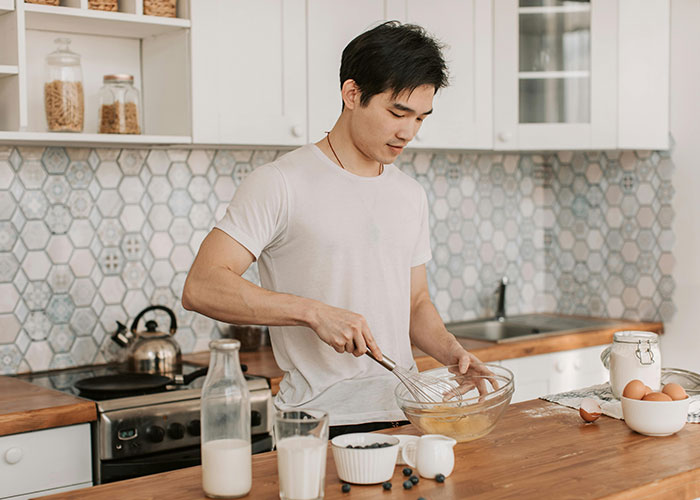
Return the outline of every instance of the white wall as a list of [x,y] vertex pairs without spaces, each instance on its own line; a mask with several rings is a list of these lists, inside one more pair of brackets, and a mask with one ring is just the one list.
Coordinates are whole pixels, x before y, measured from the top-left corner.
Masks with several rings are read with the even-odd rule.
[[700,132],[700,34],[700,0],[671,0],[671,132],[675,142],[673,157],[675,165],[673,184],[676,191],[673,202],[675,212],[674,231],[676,238],[674,253],[676,260],[674,275],[676,286],[674,297],[677,312],[672,321],[666,325],[666,334],[662,339],[663,366],[684,368],[700,372]]

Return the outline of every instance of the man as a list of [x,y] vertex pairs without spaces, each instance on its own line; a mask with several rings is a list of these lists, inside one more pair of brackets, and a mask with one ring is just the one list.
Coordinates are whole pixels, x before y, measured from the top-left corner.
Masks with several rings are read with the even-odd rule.
[[[404,418],[392,395],[398,379],[365,354],[368,350],[379,360],[384,352],[402,367],[415,370],[410,343],[447,365],[458,365],[461,373],[481,370],[476,361],[446,329],[429,297],[425,266],[430,257],[427,197],[420,184],[391,164],[414,137],[425,118],[431,114],[434,94],[447,83],[446,67],[439,44],[418,27],[389,21],[356,37],[343,51],[340,74],[343,109],[337,122],[324,139],[291,152],[251,173],[237,190],[227,212],[203,242],[186,281],[183,296],[184,307],[228,323],[269,325],[275,359],[285,374],[274,403],[280,408],[315,408],[329,411],[332,435],[386,427]],[[262,288],[239,277],[257,258]]]

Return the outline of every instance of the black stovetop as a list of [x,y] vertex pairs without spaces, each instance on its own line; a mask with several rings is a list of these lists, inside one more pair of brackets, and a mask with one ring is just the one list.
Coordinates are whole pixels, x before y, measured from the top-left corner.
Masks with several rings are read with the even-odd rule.
[[[109,375],[116,375],[130,372],[128,368],[119,364],[102,365],[72,368],[68,369],[42,372],[36,372],[18,375],[15,377],[36,385],[96,401],[101,401],[109,399],[115,399],[126,396],[121,394],[115,396],[95,397],[89,397],[79,391],[74,385],[77,381],[94,377]],[[185,385],[168,385],[160,391],[175,391],[201,388],[206,377],[202,376]],[[182,374],[186,375],[200,368],[200,366],[182,363]],[[147,393],[131,392],[128,396],[142,395]],[[247,380],[258,377],[245,375]]]

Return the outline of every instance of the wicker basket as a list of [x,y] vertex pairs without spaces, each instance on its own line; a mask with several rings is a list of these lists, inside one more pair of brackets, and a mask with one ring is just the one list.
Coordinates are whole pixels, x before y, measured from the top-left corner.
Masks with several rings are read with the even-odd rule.
[[176,17],[176,6],[177,0],[144,0],[143,5],[143,10],[145,15],[149,15],[167,17]]
[[25,3],[29,3],[45,5],[59,6],[59,0],[25,0]]
[[88,0],[88,8],[94,10],[110,11],[114,12],[118,11],[118,0]]

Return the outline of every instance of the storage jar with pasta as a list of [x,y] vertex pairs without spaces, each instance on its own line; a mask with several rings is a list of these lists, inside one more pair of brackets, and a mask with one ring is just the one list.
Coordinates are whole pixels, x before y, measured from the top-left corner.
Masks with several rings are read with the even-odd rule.
[[47,75],[44,87],[44,98],[47,123],[49,131],[67,132],[82,132],[84,123],[84,96],[80,56],[69,49],[71,40],[67,38],[59,38],[55,40],[58,48],[47,56],[46,60],[47,66]]
[[104,85],[100,91],[99,98],[99,132],[115,134],[141,134],[139,91],[133,86],[134,76],[126,74],[113,74],[102,77]]

